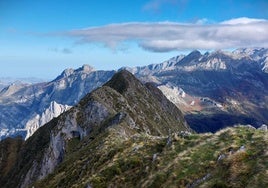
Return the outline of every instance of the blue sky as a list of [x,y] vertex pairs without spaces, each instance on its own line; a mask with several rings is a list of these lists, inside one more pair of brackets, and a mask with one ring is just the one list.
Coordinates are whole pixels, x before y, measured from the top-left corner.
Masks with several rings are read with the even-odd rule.
[[112,1],[108,0],[89,1],[69,0],[0,0],[0,77],[37,77],[47,79],[53,79],[66,68],[77,68],[87,63],[97,69],[102,69],[106,70],[117,69],[123,66],[138,66],[161,62],[179,54],[186,53],[197,48],[203,51],[217,49],[232,49],[240,47],[264,46],[268,48],[268,23],[268,0],[226,0],[222,1],[208,0],[137,0],[133,1],[117,0]]

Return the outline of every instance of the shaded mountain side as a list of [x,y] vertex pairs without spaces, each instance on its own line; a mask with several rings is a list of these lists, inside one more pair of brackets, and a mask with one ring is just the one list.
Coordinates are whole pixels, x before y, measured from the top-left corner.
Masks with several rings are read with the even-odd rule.
[[6,176],[12,169],[17,160],[19,160],[18,155],[19,157],[19,152],[21,149],[24,141],[23,140],[21,137],[18,137],[14,138],[8,138],[0,142],[0,172],[1,176]]
[[259,123],[255,123],[258,122],[256,119],[249,117],[245,115],[238,115],[226,113],[222,113],[216,114],[218,113],[215,113],[211,114],[191,114],[185,115],[186,122],[190,124],[192,129],[199,133],[211,132],[214,133],[224,128],[239,124],[246,125],[251,125],[255,127],[259,127]]
[[[176,114],[177,117],[180,117],[184,115],[182,113],[179,109],[178,111],[178,107],[177,107],[169,100],[167,100],[166,96],[163,94],[161,90],[157,88],[155,84],[151,83],[146,83],[146,87],[149,88],[150,91],[154,93],[154,94],[158,100],[158,102],[159,100],[161,105],[164,109],[164,110],[172,115],[172,114]],[[185,125],[189,123],[185,122],[184,122]]]
[[[251,73],[244,74],[236,74],[226,71],[194,71],[190,73],[180,73],[180,77],[176,72],[163,74],[166,83],[172,83],[175,85],[179,85],[188,95],[200,97],[200,103],[203,97],[209,100],[215,101],[220,104],[223,108],[216,108],[211,105],[202,107],[201,110],[195,110],[191,112],[186,113],[188,123],[191,127],[197,131],[202,129],[208,131],[216,131],[223,127],[236,125],[236,123],[247,124],[251,124],[257,127],[263,124],[268,124],[268,107],[267,103],[268,89],[268,73],[263,73],[251,71]],[[205,124],[206,128],[204,128],[199,115],[196,115],[196,111],[198,111],[206,120]],[[233,117],[233,121],[229,121],[225,116]],[[180,103],[176,105],[180,108]],[[202,126],[198,129],[197,125]],[[194,110],[194,104],[192,107]],[[188,104],[190,106],[189,101]]]
[[[27,141],[21,141],[23,142],[22,146],[18,150],[16,160],[13,161],[13,165],[11,169],[5,175],[1,176],[0,181],[1,187],[21,187],[19,186],[25,187],[25,185],[22,185],[26,178],[30,182],[34,181],[41,175],[36,172],[40,172],[42,169],[42,160],[44,156],[48,149],[51,139],[51,134],[50,136],[51,131],[56,125],[58,121],[58,118],[56,118],[47,123],[45,127],[42,127],[36,131],[35,136],[30,137]],[[28,173],[31,168],[35,169],[31,175]],[[8,139],[15,140],[11,138],[8,138],[0,142],[4,142]]]
[[[268,48],[248,48],[244,49],[238,49],[232,52],[216,51],[202,54],[196,50],[185,56],[178,56],[157,65],[151,65],[135,68],[127,68],[145,82],[154,82],[166,95],[174,103],[182,110],[187,117],[191,117],[191,121],[187,122],[197,131],[202,130],[214,131],[221,127],[234,126],[236,122],[241,123],[251,123],[255,126],[260,126],[263,124],[268,124],[268,86],[268,76],[267,72],[268,58]],[[197,114],[205,116],[210,113],[211,120],[207,118],[208,122],[214,122],[214,125],[205,125],[199,124],[200,128],[197,128],[196,124],[192,125],[191,122],[198,122],[200,118]],[[225,115],[235,117],[235,121],[225,121]],[[159,65],[171,65],[169,67]],[[222,118],[217,114],[223,114]]]
[[[84,146],[91,143],[95,143],[104,142],[112,129],[114,139],[119,139],[126,140],[136,134],[141,135],[167,136],[171,132],[192,131],[187,125],[179,109],[165,98],[163,94],[152,86],[148,87],[135,78],[132,74],[126,71],[120,71],[108,82],[103,86],[86,95],[77,105],[51,121],[36,131],[22,146],[12,169],[4,176],[0,176],[1,187],[26,187],[38,180],[45,178],[48,174],[53,173],[57,166],[70,157],[76,156],[76,152],[80,150],[82,145]],[[96,151],[91,150],[91,152],[98,152]],[[171,111],[167,111],[170,107]]]
[[[239,97],[243,96],[251,101],[256,101],[259,97],[259,101],[266,96],[267,92],[268,78],[268,74],[264,73],[254,72],[253,69],[251,74],[247,73],[246,75],[235,73],[237,74],[227,71],[218,71],[196,70],[198,71],[186,72],[169,71],[165,72],[165,71],[156,75],[158,77],[162,80],[167,83],[173,83],[182,87],[185,91],[191,95],[195,95],[203,97],[209,97],[220,102],[224,102],[224,98],[225,99],[229,97],[239,100]],[[255,98],[249,98],[254,97],[253,93],[250,91],[254,91]]]

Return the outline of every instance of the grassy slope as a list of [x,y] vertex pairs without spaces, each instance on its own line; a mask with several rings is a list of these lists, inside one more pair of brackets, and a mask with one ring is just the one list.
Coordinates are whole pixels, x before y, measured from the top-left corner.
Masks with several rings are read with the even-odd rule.
[[[127,131],[123,123],[119,125],[108,129],[97,138],[90,142],[86,139],[82,141],[72,140],[76,144],[69,145],[74,152],[70,153],[63,163],[58,167],[54,173],[50,175],[44,180],[36,183],[34,187],[85,187],[89,185],[96,187],[188,187],[268,187],[268,153],[267,149],[268,141],[268,133],[241,127],[225,129],[215,134],[194,134],[184,137],[173,135],[172,145],[166,146],[167,137],[159,137],[142,134],[137,134],[129,138],[122,136],[122,128]],[[245,149],[239,149],[242,145]],[[220,155],[222,159],[218,160]]]
[[18,158],[19,152],[22,146],[24,141],[19,137],[15,137],[17,138],[8,138],[0,142],[0,174],[3,176],[0,178],[0,182],[2,183],[2,179],[9,173],[12,168],[13,168],[14,164]]

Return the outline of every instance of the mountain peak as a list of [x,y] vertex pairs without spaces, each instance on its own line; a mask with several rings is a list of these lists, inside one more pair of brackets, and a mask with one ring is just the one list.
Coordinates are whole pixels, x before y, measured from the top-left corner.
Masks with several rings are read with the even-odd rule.
[[201,54],[201,52],[197,50],[193,50],[190,54],[187,55],[190,56],[200,56]]
[[86,73],[90,73],[90,72],[94,71],[94,68],[87,64],[84,64],[83,66],[77,69],[77,71],[81,71]]
[[114,89],[120,93],[123,93],[130,88],[139,85],[141,85],[140,81],[131,73],[128,71],[124,69],[122,70],[121,70],[114,75],[110,81],[105,84],[105,85],[110,87]]
[[195,50],[193,51],[186,56],[180,61],[175,65],[185,65],[190,64],[190,63],[198,60],[202,55],[200,52],[201,51]]
[[60,76],[59,76],[54,80],[57,80],[68,77],[75,73],[90,73],[94,71],[95,71],[94,68],[89,65],[85,64],[83,66],[75,70],[71,68],[68,68],[63,71]]

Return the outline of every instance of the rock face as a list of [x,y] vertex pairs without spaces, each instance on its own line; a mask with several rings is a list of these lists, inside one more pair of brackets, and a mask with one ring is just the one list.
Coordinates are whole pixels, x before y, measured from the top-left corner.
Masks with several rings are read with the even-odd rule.
[[267,129],[267,125],[263,124],[262,126],[257,129],[260,130],[267,132],[268,128]]
[[[93,141],[110,129],[116,130],[117,136],[126,139],[135,134],[143,134],[159,136],[165,136],[171,131],[175,132],[184,131],[191,131],[184,119],[180,110],[163,95],[160,90],[149,84],[145,85],[136,79],[132,74],[127,71],[123,70],[114,75],[112,79],[103,86],[86,95],[78,104],[40,128],[24,143],[17,161],[8,173],[1,177],[0,182],[2,187],[26,187],[37,180],[43,179],[57,167],[65,158],[66,154],[72,152],[73,144],[87,138],[89,142]],[[54,109],[56,104],[54,102]]]
[[52,102],[51,102],[49,107],[40,115],[38,114],[31,119],[26,123],[25,129],[27,130],[27,134],[25,139],[29,138],[38,128],[48,122],[54,118],[59,116],[61,114],[67,110],[71,108],[71,106],[58,104],[58,103],[54,101]]
[[84,65],[84,66],[76,70],[69,69],[65,70],[62,74],[52,81],[47,83],[41,83],[29,85],[12,85],[5,88],[0,92],[0,140],[8,136],[13,136],[20,135],[27,138],[39,127],[43,125],[66,110],[71,106],[75,105],[79,100],[89,92],[105,83],[111,78],[115,71],[96,71],[88,65]]

